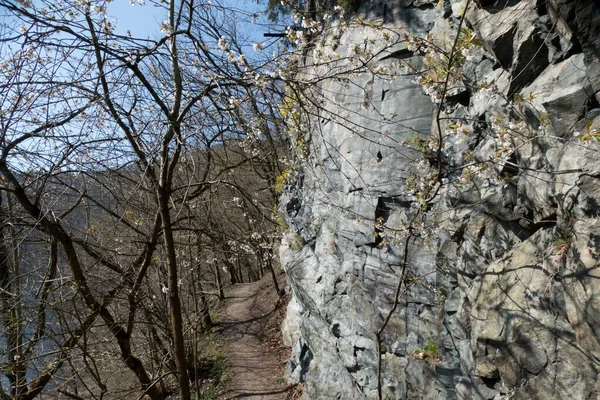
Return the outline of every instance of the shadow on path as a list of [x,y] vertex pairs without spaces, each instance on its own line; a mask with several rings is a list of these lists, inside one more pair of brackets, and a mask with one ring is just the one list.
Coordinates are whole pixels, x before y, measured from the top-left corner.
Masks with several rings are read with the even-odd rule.
[[[280,355],[267,344],[268,333],[273,331],[274,324],[280,324],[276,318],[279,299],[273,287],[270,277],[265,276],[262,280],[253,283],[232,285],[226,293],[226,299],[223,303],[217,322],[218,332],[224,343],[225,349],[228,355],[231,378],[225,384],[225,390],[220,399],[282,400],[288,398],[289,386],[282,381],[284,363],[280,361]],[[283,276],[279,276],[283,285],[284,280]]]

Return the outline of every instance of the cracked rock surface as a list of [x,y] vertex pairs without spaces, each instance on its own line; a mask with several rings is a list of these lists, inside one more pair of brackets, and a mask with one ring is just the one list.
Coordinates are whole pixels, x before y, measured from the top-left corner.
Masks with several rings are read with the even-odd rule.
[[[398,305],[381,337],[382,398],[389,399],[596,399],[600,394],[600,141],[581,141],[574,133],[600,128],[600,10],[595,0],[567,1],[559,0],[483,1],[467,13],[466,20],[483,44],[464,65],[464,87],[452,97],[453,116],[471,115],[484,124],[503,111],[505,99],[533,94],[521,111],[529,124],[549,124],[545,134],[521,140],[511,159],[512,167],[503,169],[504,183],[475,178],[464,190],[446,190],[434,205],[440,229],[430,246],[416,239],[409,243],[408,264]],[[347,116],[355,128],[350,130],[338,120],[314,120],[308,157],[295,182],[283,193],[280,211],[291,229],[279,251],[293,295],[284,326],[284,336],[294,350],[287,368],[289,379],[304,382],[304,399],[368,399],[377,398],[377,332],[393,304],[404,253],[403,242],[384,244],[373,221],[380,219],[388,226],[398,226],[410,203],[405,192],[406,180],[416,170],[415,152],[402,144],[414,137],[427,137],[435,132],[434,105],[410,76],[384,80],[366,72],[354,76],[352,86],[324,80],[319,88],[330,113]],[[461,3],[449,2],[445,8],[426,1],[381,1],[361,5],[359,14],[392,29],[426,34],[448,24],[447,18],[459,12]],[[368,26],[351,26],[338,37],[340,55],[369,36]],[[468,143],[474,154],[484,157],[491,150],[491,137]],[[435,357],[419,356],[428,342],[434,344]],[[476,88],[493,81],[499,92],[482,92]],[[460,161],[463,152],[456,149],[452,158]],[[301,249],[291,243],[301,238]]]

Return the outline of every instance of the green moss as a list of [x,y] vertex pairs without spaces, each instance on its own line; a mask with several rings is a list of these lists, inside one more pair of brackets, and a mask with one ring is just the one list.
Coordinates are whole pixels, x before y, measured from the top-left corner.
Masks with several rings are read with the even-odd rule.
[[518,182],[518,178],[507,173],[505,171],[502,178],[507,185],[512,185],[516,186]]
[[291,249],[297,252],[301,250],[304,246],[304,240],[301,235],[295,234],[293,239],[290,244]]
[[423,348],[426,353],[433,357],[437,357],[438,356],[437,349],[437,344],[435,340],[433,339],[428,339]]
[[280,194],[283,190],[288,179],[290,173],[290,169],[285,169],[275,180],[274,185],[274,189],[276,193]]
[[277,231],[282,232],[284,232],[287,228],[287,224],[283,216],[279,213],[277,204],[273,205],[272,214],[274,221],[277,226]]

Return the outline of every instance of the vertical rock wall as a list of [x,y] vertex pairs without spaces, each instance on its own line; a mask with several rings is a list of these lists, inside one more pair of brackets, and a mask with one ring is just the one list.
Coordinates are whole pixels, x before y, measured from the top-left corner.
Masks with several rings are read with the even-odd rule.
[[[482,41],[464,64],[463,85],[450,93],[447,116],[476,118],[483,126],[507,111],[504,104],[516,94],[529,99],[520,111],[529,126],[545,124],[543,134],[515,138],[516,149],[508,164],[498,168],[499,180],[476,176],[462,189],[445,189],[435,204],[436,231],[434,241],[409,240],[408,263],[397,307],[381,336],[381,378],[383,399],[415,399],[589,399],[599,397],[600,347],[600,140],[579,138],[600,128],[600,8],[594,0],[569,1],[561,0],[481,0],[468,9],[465,22]],[[327,111],[312,117],[307,145],[308,156],[283,194],[280,212],[291,227],[281,247],[281,257],[293,295],[283,333],[294,349],[289,366],[289,378],[304,382],[304,399],[371,399],[377,397],[377,345],[375,336],[393,305],[404,256],[404,241],[384,241],[377,220],[389,227],[400,227],[412,200],[405,190],[407,178],[419,171],[419,153],[405,144],[435,134],[435,106],[410,75],[384,79],[374,73],[354,73],[349,81],[322,79],[317,93]],[[382,28],[419,34],[451,32],[449,19],[458,17],[465,2],[446,1],[443,7],[433,0],[365,3],[359,11],[361,19],[379,27],[358,23],[318,39],[325,48],[334,46],[343,67],[343,55],[372,39],[381,40]],[[480,159],[495,150],[494,138],[481,134],[465,144]],[[377,57],[380,66],[390,66],[407,53],[400,44]],[[461,159],[466,149],[454,146],[449,159]]]

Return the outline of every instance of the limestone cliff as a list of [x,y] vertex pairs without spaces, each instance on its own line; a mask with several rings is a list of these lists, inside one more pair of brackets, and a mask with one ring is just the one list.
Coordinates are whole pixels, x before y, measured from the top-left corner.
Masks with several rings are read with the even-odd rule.
[[[600,7],[594,0],[545,0],[449,1],[404,0],[366,2],[358,9],[359,22],[316,38],[322,48],[334,47],[341,66],[353,63],[344,56],[369,41],[376,44],[387,31],[441,37],[461,23],[475,33],[478,42],[464,62],[460,84],[445,92],[443,108],[438,107],[408,73],[383,77],[375,71],[361,70],[347,80],[321,79],[314,86],[324,110],[314,114],[304,144],[307,156],[286,185],[279,212],[291,227],[279,251],[293,295],[283,333],[294,349],[289,366],[289,378],[304,382],[304,399],[377,399],[379,380],[382,399],[594,399],[600,397],[600,135]],[[436,171],[441,158],[425,160],[417,145],[457,119],[473,121],[474,131],[463,143],[451,142],[445,150],[444,183],[464,179],[466,169],[477,163],[484,165],[499,149],[498,138],[484,132],[503,118],[524,125],[528,134],[509,135],[512,146],[506,163],[494,164],[459,186],[445,185],[427,207],[434,237],[424,241],[419,234],[404,241],[399,233],[414,201],[406,185],[426,167]],[[377,66],[389,67],[400,59],[422,63],[422,56],[399,42],[375,57]],[[469,2],[463,22],[460,16]]]

